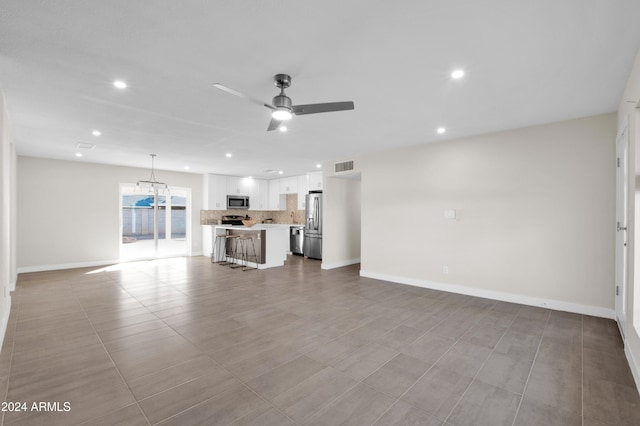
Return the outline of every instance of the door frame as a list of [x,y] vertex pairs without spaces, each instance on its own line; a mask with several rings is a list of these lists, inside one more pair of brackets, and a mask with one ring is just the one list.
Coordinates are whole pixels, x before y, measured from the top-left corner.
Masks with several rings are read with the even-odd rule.
[[628,266],[629,262],[628,249],[629,234],[628,230],[629,216],[629,144],[628,117],[625,117],[617,133],[616,140],[616,217],[615,256],[615,284],[614,288],[615,308],[615,318],[624,341],[627,329],[628,284]]
[[[122,213],[123,209],[122,202],[123,193],[131,191],[137,195],[147,195],[136,193],[136,185],[131,183],[120,183],[119,188],[119,201],[118,206],[119,230],[118,234],[119,254],[119,261],[151,260],[171,257],[192,256],[191,238],[192,222],[191,223],[192,193],[191,188],[185,187],[168,187],[168,192],[164,194],[156,189],[148,194],[154,196],[153,218],[154,224],[153,255],[128,258],[123,258],[123,245],[122,238],[124,222]],[[171,196],[176,192],[184,193],[185,201],[185,248],[184,253],[161,253],[159,245],[160,244],[159,214],[159,196],[165,196],[165,226],[163,231],[165,236],[162,240],[166,240],[170,243],[172,239],[172,234],[171,217],[173,212],[171,208],[172,204]]]

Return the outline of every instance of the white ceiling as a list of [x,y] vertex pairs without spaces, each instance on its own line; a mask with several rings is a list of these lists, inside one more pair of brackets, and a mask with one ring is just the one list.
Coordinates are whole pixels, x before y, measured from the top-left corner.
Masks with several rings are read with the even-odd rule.
[[[20,155],[145,167],[149,165],[148,153],[157,153],[156,168],[180,171],[188,164],[191,172],[276,177],[261,172],[271,168],[292,176],[313,170],[319,161],[349,159],[364,153],[616,111],[640,43],[639,0],[461,0],[410,0],[392,2],[387,0],[250,0],[238,1],[172,0],[46,1],[2,0],[0,7],[0,87],[5,93],[13,135]],[[289,73],[294,80],[287,92],[295,104],[353,100],[356,110],[294,117],[287,133],[266,132],[270,111],[211,87],[215,81],[268,102],[278,92],[272,81],[275,73]],[[80,159],[74,157],[79,142],[97,144]],[[465,68],[466,78],[455,82],[448,76],[455,67]],[[122,91],[111,86],[116,78],[128,82],[129,88]],[[438,125],[448,128],[445,135],[435,134]],[[93,129],[100,129],[102,136],[91,136]]]

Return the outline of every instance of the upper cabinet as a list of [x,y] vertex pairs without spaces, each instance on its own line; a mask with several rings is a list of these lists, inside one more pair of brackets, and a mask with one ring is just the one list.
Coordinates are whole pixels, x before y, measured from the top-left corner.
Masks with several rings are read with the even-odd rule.
[[280,192],[280,179],[277,179],[269,181],[269,197],[268,210],[286,210],[286,195]]
[[208,210],[226,210],[227,206],[226,204],[227,188],[227,176],[209,174],[204,176],[204,181],[205,197],[204,204]]
[[227,176],[226,189],[228,195],[249,195],[254,185],[253,179],[249,178],[243,178],[237,177]]
[[299,210],[305,210],[306,196],[308,192],[308,175],[303,175],[297,177],[297,208]]
[[261,179],[254,179],[253,184],[249,193],[250,199],[250,210],[269,210],[269,181]]
[[323,173],[322,171],[319,171],[315,172],[311,172],[307,174],[308,180],[308,190],[310,191],[321,190],[323,189]]
[[298,192],[298,180],[296,176],[290,177],[278,179],[279,183],[280,193],[283,194],[290,194]]
[[305,196],[309,191],[322,190],[322,171],[309,173],[305,175],[270,180],[246,178],[209,174],[204,176],[204,208],[208,210],[226,210],[227,195],[242,195],[250,197],[250,210],[266,211],[281,210],[286,210],[286,194],[297,194],[297,210],[305,210]]

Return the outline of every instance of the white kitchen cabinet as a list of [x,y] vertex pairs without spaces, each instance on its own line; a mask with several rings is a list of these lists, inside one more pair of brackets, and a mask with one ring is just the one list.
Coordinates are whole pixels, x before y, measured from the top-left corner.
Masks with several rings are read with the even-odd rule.
[[260,209],[263,210],[269,210],[269,181],[267,180],[259,180],[259,191],[260,193],[259,197]]
[[207,174],[204,179],[205,189],[205,199],[203,204],[207,210],[226,210],[227,180],[227,176],[211,174]]
[[280,183],[280,179],[277,179],[269,181],[269,210],[286,210],[286,194],[281,194]]
[[243,178],[239,177],[227,176],[227,180],[226,187],[227,195],[250,195],[250,192],[253,185],[253,179],[249,178]]
[[321,190],[323,189],[323,175],[322,171],[319,171],[315,172],[311,172],[307,174],[308,178],[308,190],[310,191]]
[[254,179],[252,185],[251,189],[249,193],[250,199],[250,210],[264,211],[269,210],[269,181],[261,179]]
[[297,188],[298,186],[298,181],[296,176],[290,177],[278,179],[280,186],[280,194],[291,194],[299,192]]
[[308,175],[297,176],[297,210],[305,210],[306,195],[308,192]]

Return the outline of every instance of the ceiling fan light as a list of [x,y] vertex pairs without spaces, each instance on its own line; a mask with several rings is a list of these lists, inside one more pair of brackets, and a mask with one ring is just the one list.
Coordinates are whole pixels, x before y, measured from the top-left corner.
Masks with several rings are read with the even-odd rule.
[[280,107],[280,108],[275,109],[272,113],[272,118],[279,121],[286,121],[292,118],[292,114],[291,111],[285,108]]

